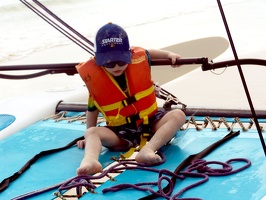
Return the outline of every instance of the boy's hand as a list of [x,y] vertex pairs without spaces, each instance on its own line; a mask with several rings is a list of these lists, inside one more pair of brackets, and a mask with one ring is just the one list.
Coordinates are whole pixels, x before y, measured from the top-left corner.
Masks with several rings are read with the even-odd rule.
[[80,150],[81,149],[85,147],[85,140],[86,139],[77,141],[77,146]]
[[169,52],[168,57],[168,58],[172,60],[172,65],[170,66],[175,67],[179,67],[182,65],[177,65],[175,64],[177,59],[180,59],[182,57],[180,55],[172,52]]

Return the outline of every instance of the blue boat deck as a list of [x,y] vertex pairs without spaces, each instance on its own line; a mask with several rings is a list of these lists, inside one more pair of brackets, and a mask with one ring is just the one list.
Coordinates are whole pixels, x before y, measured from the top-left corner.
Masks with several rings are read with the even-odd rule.
[[[262,199],[266,194],[266,160],[256,128],[244,131],[240,127],[240,134],[236,137],[231,139],[224,144],[220,146],[203,159],[207,161],[218,161],[223,162],[235,158],[244,158],[251,161],[251,166],[244,170],[234,174],[225,176],[210,176],[208,181],[183,193],[180,198],[222,199],[224,200],[243,199],[241,200]],[[10,176],[20,169],[26,162],[41,151],[62,147],[77,138],[83,135],[86,126],[79,121],[75,121],[70,123],[66,120],[56,122],[52,119],[44,121],[40,121],[0,141],[0,159],[1,167],[0,181]],[[8,188],[0,194],[1,199],[11,199],[17,196],[63,182],[75,176],[76,176],[76,169],[79,165],[83,157],[84,151],[74,146],[66,150],[46,156],[41,158],[16,180],[10,184]],[[160,169],[166,169],[172,171],[185,159],[190,155],[198,153],[213,143],[219,140],[230,132],[225,128],[219,128],[215,131],[211,128],[204,128],[199,131],[193,126],[178,132],[175,138],[170,145],[164,146],[161,151],[166,157],[166,162],[153,168]],[[136,170],[127,170],[115,177],[115,181],[107,181],[94,190],[98,194],[87,193],[79,199],[133,199],[138,199],[148,195],[151,193],[131,189],[127,189],[116,192],[110,192],[103,194],[101,190],[123,183],[132,183],[158,181],[158,173]],[[174,195],[185,187],[200,180],[200,178],[186,178],[176,183],[172,195]],[[100,159],[103,166],[108,166],[112,161],[109,159],[114,156],[119,156],[119,152],[113,152],[103,149]],[[56,197],[52,194],[57,190],[55,189],[33,197],[30,199],[52,199]],[[233,162],[232,165],[235,170],[244,165],[244,162]],[[206,119],[201,117],[196,117],[197,122],[199,119],[203,124]],[[242,119],[240,120],[249,123],[250,119]],[[229,122],[232,122],[236,119],[225,119]],[[157,187],[150,187],[157,192]],[[261,123],[265,123],[265,120],[260,120]],[[234,128],[235,132],[239,128]]]

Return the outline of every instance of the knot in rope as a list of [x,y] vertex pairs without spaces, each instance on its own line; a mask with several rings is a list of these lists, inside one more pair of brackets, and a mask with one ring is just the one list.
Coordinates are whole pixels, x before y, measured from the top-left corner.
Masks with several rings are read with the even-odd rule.
[[[186,172],[191,172],[196,170],[196,171],[200,173],[204,173],[209,176],[221,176],[228,175],[241,171],[245,169],[251,165],[251,163],[248,159],[242,158],[233,158],[235,159],[231,159],[225,162],[215,161],[197,160],[193,161],[191,165],[187,168]],[[246,165],[243,166],[237,169],[233,170],[233,168],[230,163],[232,163],[233,162],[246,162]],[[221,168],[211,168],[210,165],[217,165],[223,167]]]
[[61,191],[66,190],[68,190],[72,188],[76,188],[76,193],[78,197],[81,197],[83,195],[82,191],[82,187],[84,187],[89,191],[93,192],[96,187],[91,181],[92,177],[84,175],[82,176],[78,176],[71,179],[62,184],[58,189],[58,190],[61,194]]
[[200,173],[211,172],[215,172],[209,167],[201,164],[197,166],[197,171]]

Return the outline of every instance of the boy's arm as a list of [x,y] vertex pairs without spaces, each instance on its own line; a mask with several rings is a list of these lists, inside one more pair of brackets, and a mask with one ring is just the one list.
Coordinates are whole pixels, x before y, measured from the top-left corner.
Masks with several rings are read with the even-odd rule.
[[97,125],[97,121],[99,112],[97,108],[95,111],[86,111],[86,119],[87,129],[91,127],[95,127]]
[[172,61],[173,66],[176,61],[176,59],[182,58],[181,57],[180,55],[173,52],[168,51],[164,50],[150,49],[148,51],[150,55],[150,58],[153,59],[171,59]]
[[[99,112],[97,108],[95,111],[86,111],[86,119],[87,129],[91,127],[95,127],[97,124],[97,120]],[[77,147],[80,148],[84,148],[85,146],[85,139],[77,141]]]

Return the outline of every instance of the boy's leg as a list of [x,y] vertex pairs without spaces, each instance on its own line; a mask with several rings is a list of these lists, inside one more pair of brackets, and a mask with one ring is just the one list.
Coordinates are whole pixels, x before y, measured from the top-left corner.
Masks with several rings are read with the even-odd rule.
[[155,133],[151,139],[140,151],[137,155],[136,157],[136,161],[142,163],[152,164],[161,161],[161,159],[155,152],[158,150],[171,139],[176,133],[183,125],[185,123],[186,117],[184,113],[180,110],[176,109],[169,112],[164,115],[161,119],[156,122],[153,128]]
[[109,129],[105,127],[92,127],[88,129],[87,129],[84,135],[85,137],[85,151],[83,160],[81,162],[80,166],[77,170],[77,174],[80,175],[85,175],[97,173],[102,171],[102,167],[98,160],[100,153],[102,149],[102,146],[111,147],[126,145],[126,142],[120,139],[114,132]]

